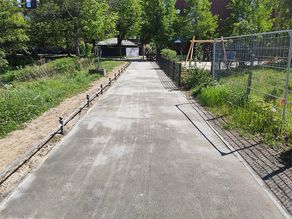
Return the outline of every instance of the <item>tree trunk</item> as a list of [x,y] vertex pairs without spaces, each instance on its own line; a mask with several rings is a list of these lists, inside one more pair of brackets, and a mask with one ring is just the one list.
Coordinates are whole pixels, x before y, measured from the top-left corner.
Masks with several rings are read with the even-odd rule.
[[80,56],[79,40],[79,33],[80,29],[79,31],[79,25],[77,21],[74,26],[74,50],[76,55],[79,56]]
[[118,37],[117,48],[118,46],[120,58],[122,57],[122,44],[123,38],[122,34],[119,34]]
[[70,56],[71,51],[70,42],[70,32],[68,31],[66,31],[66,48],[68,56]]

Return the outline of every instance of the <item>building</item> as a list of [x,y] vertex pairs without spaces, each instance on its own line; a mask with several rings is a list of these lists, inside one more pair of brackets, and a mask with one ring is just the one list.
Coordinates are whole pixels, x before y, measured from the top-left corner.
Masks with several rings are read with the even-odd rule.
[[101,49],[101,53],[102,57],[121,57],[119,56],[128,57],[138,57],[139,55],[139,45],[131,41],[127,40],[123,40],[121,46],[122,47],[118,47],[118,40],[117,38],[113,38],[111,39],[106,39],[108,40],[101,41],[97,44],[100,49]]

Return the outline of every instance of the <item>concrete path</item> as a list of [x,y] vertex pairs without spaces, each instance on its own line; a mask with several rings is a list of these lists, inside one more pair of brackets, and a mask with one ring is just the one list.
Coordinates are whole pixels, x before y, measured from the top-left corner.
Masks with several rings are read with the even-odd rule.
[[[164,88],[159,78],[163,76],[155,64],[139,62],[134,62],[118,81],[98,102],[74,129],[51,153],[48,159],[33,173],[29,175],[9,197],[0,204],[0,218],[7,218],[134,218],[270,218],[275,219],[283,217],[268,195],[247,170],[233,155],[223,156],[207,141],[194,125],[196,124],[220,150],[227,150],[222,144],[200,119],[188,104],[184,96],[178,91],[170,91]],[[191,112],[194,124],[190,122],[182,112]]]

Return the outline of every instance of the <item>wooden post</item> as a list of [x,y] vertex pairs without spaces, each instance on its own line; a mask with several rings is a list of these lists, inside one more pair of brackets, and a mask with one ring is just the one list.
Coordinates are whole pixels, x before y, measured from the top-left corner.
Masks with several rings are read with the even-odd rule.
[[189,50],[187,56],[185,64],[185,66],[188,61],[191,54],[191,53],[195,39],[195,36],[193,36]]

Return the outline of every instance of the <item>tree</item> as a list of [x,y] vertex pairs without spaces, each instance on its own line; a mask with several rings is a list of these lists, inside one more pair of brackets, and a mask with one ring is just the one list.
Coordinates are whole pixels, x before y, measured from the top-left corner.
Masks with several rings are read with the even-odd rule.
[[272,14],[274,6],[274,0],[231,0],[229,8],[232,10],[231,16],[229,21],[231,25],[231,34],[235,35],[246,34],[265,32],[271,30],[273,26],[273,21]]
[[22,14],[17,2],[12,0],[10,1],[4,0],[0,0],[0,71],[6,67],[8,63],[5,58],[6,56],[22,51],[26,49],[26,44],[29,39],[26,32],[26,29],[28,26],[23,14]]
[[110,0],[109,3],[112,11],[117,14],[118,17],[116,25],[116,29],[118,32],[118,46],[121,46],[122,40],[126,37],[132,37],[136,36],[140,33],[141,23],[141,12],[142,14],[141,7],[141,0]]
[[292,29],[292,1],[290,0],[281,0],[276,6],[278,7],[275,7],[278,15],[275,20],[276,20],[274,29],[278,30],[285,29]]
[[60,6],[57,1],[47,0],[49,1],[41,1],[37,9],[33,10],[30,15],[31,16],[30,23],[30,33],[31,43],[34,48],[48,49],[49,50],[56,48],[64,48],[66,44],[67,50],[70,50],[69,35],[69,29],[71,29],[69,20],[65,13]]
[[176,10],[174,6],[176,2],[173,0],[144,0],[143,3],[143,12],[142,17],[143,21],[141,34],[142,36],[142,42],[147,43],[153,41],[156,45],[158,52],[168,44],[175,34],[174,29],[174,22],[176,18]]
[[80,51],[79,46],[81,39],[85,40],[92,43],[96,41],[112,35],[115,33],[115,23],[117,18],[114,13],[110,12],[108,2],[105,0],[48,0],[46,1],[41,1],[40,5],[32,15],[31,23],[32,27],[32,33],[35,37],[39,47],[46,46],[66,46],[68,50],[73,50],[75,54],[80,55]]
[[184,16],[180,16],[178,20],[177,21],[177,25],[176,25],[180,33],[184,38],[189,39],[193,36],[195,36],[202,39],[207,39],[214,38],[216,35],[216,31],[218,27],[218,17],[212,14],[211,9],[211,4],[209,0],[188,0],[187,3],[190,7],[186,9],[186,15]]

